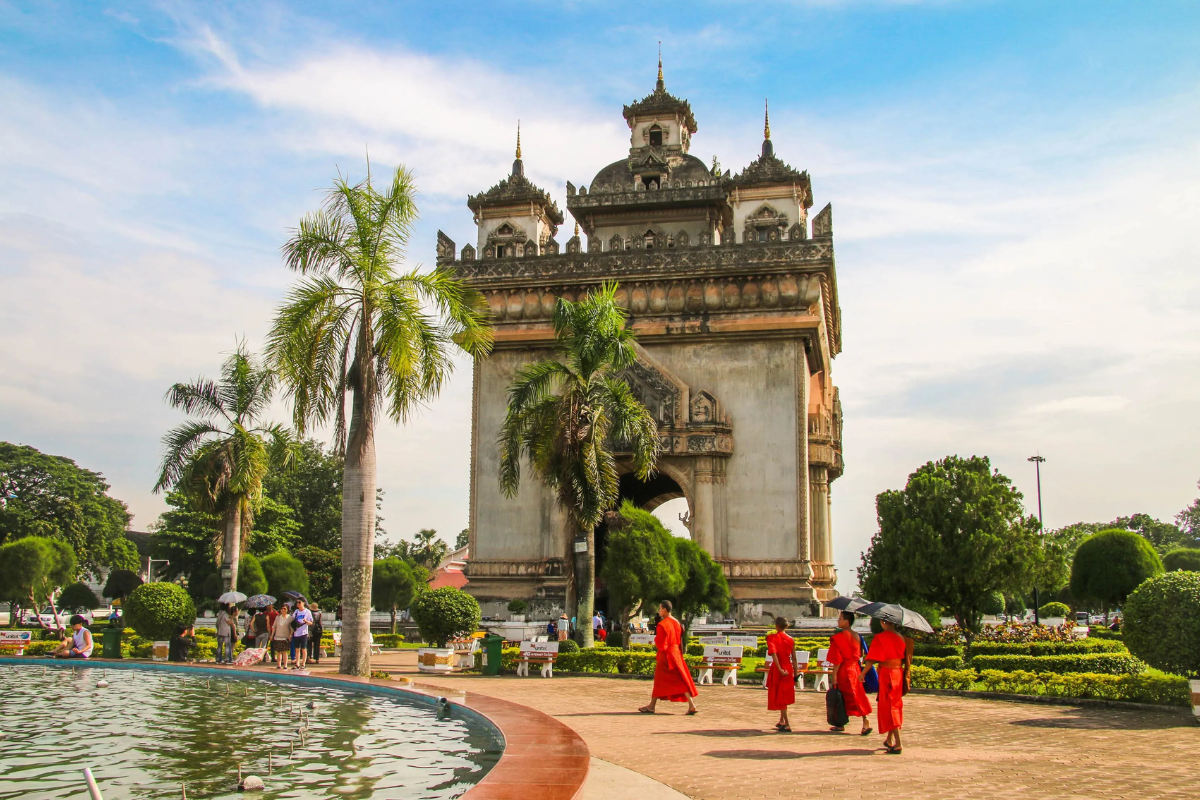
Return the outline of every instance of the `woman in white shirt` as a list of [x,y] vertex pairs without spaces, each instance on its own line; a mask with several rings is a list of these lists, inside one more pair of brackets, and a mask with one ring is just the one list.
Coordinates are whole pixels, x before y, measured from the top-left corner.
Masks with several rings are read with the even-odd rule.
[[290,644],[292,636],[292,616],[290,608],[285,604],[281,609],[274,622],[272,634],[272,642],[278,663],[278,668],[287,670]]

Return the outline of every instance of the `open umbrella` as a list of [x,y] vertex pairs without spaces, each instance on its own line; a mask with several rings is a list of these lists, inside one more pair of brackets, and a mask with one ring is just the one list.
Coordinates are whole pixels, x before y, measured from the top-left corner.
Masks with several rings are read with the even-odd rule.
[[222,594],[217,598],[217,602],[223,604],[232,603],[237,604],[246,601],[247,597],[245,594],[235,591],[229,591]]
[[286,591],[282,593],[282,597],[289,599],[293,601],[298,600],[304,600],[307,604],[308,600],[302,593],[294,591]]
[[897,604],[891,604],[876,602],[865,605],[858,609],[856,613],[860,613],[901,626],[925,632],[932,633],[933,629],[929,622],[920,614]]
[[823,603],[827,607],[844,611],[858,612],[862,608],[870,604],[872,602],[860,597],[855,597],[839,596]]
[[276,598],[265,594],[260,594],[250,597],[246,602],[247,609],[261,609],[271,606],[276,602]]

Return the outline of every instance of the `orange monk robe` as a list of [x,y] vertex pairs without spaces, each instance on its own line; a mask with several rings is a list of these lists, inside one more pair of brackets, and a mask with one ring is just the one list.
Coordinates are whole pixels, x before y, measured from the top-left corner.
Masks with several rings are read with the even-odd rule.
[[[899,667],[888,667],[878,666],[880,688],[878,696],[879,708],[878,715],[880,732],[885,733],[901,727],[903,722],[903,669]],[[896,661],[903,662],[906,652],[906,644],[904,638],[895,632],[884,631],[873,637],[867,656],[868,660],[877,662]]]
[[[783,710],[795,702],[795,691],[792,658],[795,647],[795,641],[785,632],[777,632],[766,635],[768,654],[773,655],[773,661],[767,682],[767,692],[768,710]],[[787,676],[781,676],[777,669],[776,663],[785,670]]]
[[697,696],[697,690],[680,648],[683,630],[679,622],[672,617],[668,617],[657,624],[655,642],[657,650],[652,697],[677,702],[687,702],[688,698]]
[[862,685],[862,673],[860,664],[861,648],[858,636],[850,631],[843,631],[831,637],[827,660],[831,664],[839,665],[836,687],[842,692],[847,716],[866,716],[871,713],[872,707]]

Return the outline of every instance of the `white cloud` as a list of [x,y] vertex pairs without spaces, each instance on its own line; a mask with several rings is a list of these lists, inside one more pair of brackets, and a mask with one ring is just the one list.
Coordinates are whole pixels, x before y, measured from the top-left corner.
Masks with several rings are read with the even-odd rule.
[[1106,395],[1102,396],[1082,396],[1066,398],[1037,405],[1030,409],[1031,413],[1040,414],[1066,412],[1091,412],[1102,413],[1120,410],[1129,405],[1129,398],[1118,395]]

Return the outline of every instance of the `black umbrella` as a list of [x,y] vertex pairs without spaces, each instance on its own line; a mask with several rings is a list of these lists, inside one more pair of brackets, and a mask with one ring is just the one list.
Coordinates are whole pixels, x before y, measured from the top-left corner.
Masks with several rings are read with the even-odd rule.
[[286,591],[282,593],[283,597],[294,601],[297,600],[304,600],[307,604],[308,600],[306,596],[301,593],[294,591]]
[[872,603],[860,597],[855,597],[839,596],[823,603],[827,607],[844,611],[858,612],[862,608]]
[[933,633],[933,628],[923,616],[916,612],[899,605],[877,602],[862,606],[857,612],[866,615],[901,626],[929,633]]

